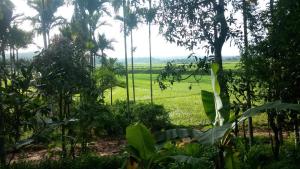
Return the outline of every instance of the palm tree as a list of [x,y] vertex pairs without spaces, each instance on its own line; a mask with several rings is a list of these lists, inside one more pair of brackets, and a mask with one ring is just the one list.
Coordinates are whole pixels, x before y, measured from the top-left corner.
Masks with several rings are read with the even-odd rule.
[[138,14],[137,11],[133,11],[133,10],[129,8],[129,4],[127,4],[126,8],[126,12],[129,14],[125,17],[127,18],[120,17],[122,16],[117,16],[116,19],[119,20],[123,21],[124,18],[126,22],[127,23],[126,28],[123,28],[125,33],[127,37],[129,33],[130,35],[130,42],[131,50],[130,48],[131,56],[131,66],[132,80],[133,96],[133,100],[135,103],[135,90],[134,73],[134,65],[133,54],[135,50],[135,47],[133,45],[133,30],[137,28],[139,22],[138,18]]
[[125,0],[113,0],[112,4],[116,12],[119,10],[122,5],[123,10],[123,14],[122,19],[124,31],[123,32],[124,42],[124,46],[125,64],[125,68],[126,86],[126,96],[127,106],[126,108],[128,113],[129,111],[129,94],[128,77],[128,69],[127,46],[127,34],[125,30],[127,26],[126,20],[128,13],[127,6],[126,8],[127,1]]
[[134,73],[134,65],[133,54],[135,49],[133,45],[133,29],[137,28],[138,23],[139,21],[138,22],[138,17],[136,12],[130,11],[128,15],[127,23],[128,25],[128,29],[130,33],[131,49],[131,64],[132,82],[133,96],[133,100],[135,103],[135,90]]
[[156,14],[156,9],[154,8],[152,8],[152,0],[148,0],[149,4],[149,8],[147,12],[145,18],[146,16],[146,20],[148,24],[148,32],[149,48],[149,57],[150,61],[149,59],[150,65],[150,98],[152,104],[153,102],[153,84],[152,80],[153,82],[152,75],[152,50],[151,33],[151,24],[154,19],[154,18]]
[[105,66],[107,58],[106,59],[107,55],[107,53],[106,55],[105,50],[114,50],[114,48],[112,44],[112,43],[116,41],[114,39],[110,39],[112,40],[106,38],[105,34],[99,34],[98,36],[97,43],[97,47],[100,51],[101,52],[99,56],[100,56],[101,64],[103,66]]
[[47,48],[50,43],[50,30],[55,27],[64,23],[66,23],[66,19],[62,18],[64,17],[58,16],[59,17],[54,16],[58,8],[64,4],[64,0],[28,0],[27,2],[30,7],[34,9],[39,13],[33,17],[29,18],[32,22],[32,24],[36,26],[35,31],[39,34],[43,34],[44,46],[44,48]]
[[93,67],[95,67],[95,51],[93,51],[95,40],[95,32],[99,26],[107,24],[104,22],[100,22],[100,24],[98,23],[101,17],[105,15],[103,14],[109,15],[111,15],[110,14],[107,8],[106,4],[110,2],[109,0],[75,0],[75,2],[79,7],[80,8],[82,13],[83,13],[84,18],[87,22],[89,34],[89,43],[91,44],[89,48],[90,48],[90,65]]

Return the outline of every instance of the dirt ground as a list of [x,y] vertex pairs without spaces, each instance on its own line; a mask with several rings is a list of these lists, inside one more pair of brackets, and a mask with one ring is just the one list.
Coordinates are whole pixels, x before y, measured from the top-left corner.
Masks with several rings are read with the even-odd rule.
[[[8,156],[8,160],[12,162],[29,161],[37,161],[48,158],[52,158],[54,159],[58,158],[60,150],[62,150],[60,148],[56,148],[48,149],[46,147],[42,146],[33,146],[27,148],[22,151],[18,152],[14,154],[9,154]],[[92,142],[88,144],[88,149],[94,153],[100,156],[107,156],[116,154],[120,153],[121,149],[125,146],[126,142],[127,141],[117,138],[106,138],[102,139],[98,139],[97,141]],[[79,154],[79,147],[77,147],[76,150],[76,154]]]
[[[40,160],[49,158],[56,159],[59,157],[59,153],[61,150],[60,148],[56,148],[48,149],[44,146],[40,146],[34,145],[36,146],[26,148],[22,151],[18,152],[17,153],[8,155],[8,160],[12,162],[29,161],[38,161]],[[88,147],[91,152],[100,156],[108,156],[112,155],[119,154],[125,146],[127,142],[123,139],[117,138],[102,138],[104,139],[99,139],[95,141],[88,144]],[[254,131],[254,136],[265,137],[269,137],[269,131],[266,129],[260,129],[256,128]],[[285,137],[289,137],[289,133],[284,131],[283,136]],[[80,149],[79,144],[76,150],[76,154],[79,155],[79,151]],[[239,132],[239,136],[243,138],[243,134],[241,130]],[[182,143],[185,143],[185,140],[181,140]],[[248,136],[248,133],[245,134]]]

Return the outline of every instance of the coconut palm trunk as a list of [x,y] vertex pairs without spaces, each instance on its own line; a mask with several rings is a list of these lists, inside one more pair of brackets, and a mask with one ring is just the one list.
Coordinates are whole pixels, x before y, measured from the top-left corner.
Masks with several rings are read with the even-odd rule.
[[47,47],[47,35],[46,30],[45,19],[45,15],[44,17],[45,13],[45,4],[44,0],[42,0],[42,9],[43,11],[41,16],[42,28],[42,32],[43,30],[42,35],[43,33],[44,48],[45,50]]
[[[125,69],[126,85],[126,94],[127,108],[127,112],[129,112],[129,93],[128,78],[128,67],[127,52],[127,43],[126,32],[124,29],[124,47],[125,63]],[[123,26],[125,30],[126,26],[126,9],[125,11],[126,5],[126,0],[123,0]]]
[[135,102],[135,88],[134,73],[134,64],[133,55],[134,51],[133,42],[133,35],[132,30],[130,30],[131,44],[131,66],[132,80],[133,97],[134,104]]
[[[149,21],[148,24],[148,32],[149,38],[148,36],[149,42],[149,57],[150,61],[149,59],[150,65],[150,99],[152,105],[153,102],[153,90],[152,75],[152,48],[151,44],[152,46],[151,41],[151,21]],[[151,10],[152,6],[152,2],[153,1],[149,0],[149,10]]]

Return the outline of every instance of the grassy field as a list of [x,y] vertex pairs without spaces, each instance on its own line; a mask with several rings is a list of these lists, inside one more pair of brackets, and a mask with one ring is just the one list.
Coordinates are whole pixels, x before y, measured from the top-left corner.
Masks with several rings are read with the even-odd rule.
[[[191,125],[196,125],[202,123],[208,123],[206,115],[204,113],[202,106],[200,92],[202,90],[211,90],[211,84],[209,76],[203,76],[200,83],[196,83],[195,80],[191,79],[178,83],[176,83],[168,89],[162,91],[156,82],[154,82],[153,87],[153,95],[154,103],[163,105],[171,112],[170,115],[171,119],[174,124]],[[149,74],[135,74],[135,80],[136,102],[150,102],[150,87]],[[113,100],[125,100],[126,96],[126,89],[118,87],[113,90]],[[132,85],[130,82],[130,97],[132,101]],[[110,98],[109,92],[107,95],[107,102],[109,102]],[[158,74],[154,74],[153,77],[155,78]],[[131,73],[129,79],[131,83]],[[192,88],[188,89],[191,84]]]
[[[205,124],[209,123],[209,122],[204,112],[201,100],[200,94],[201,90],[206,90],[211,91],[211,81],[210,76],[206,75],[207,76],[202,76],[201,80],[197,82],[192,78],[173,85],[169,88],[165,90],[161,90],[155,80],[153,86],[154,103],[164,105],[164,107],[170,111],[170,116],[172,123],[180,125],[194,125]],[[135,78],[136,102],[150,102],[150,87],[149,74],[135,74]],[[124,88],[116,87],[113,91],[113,100],[126,100],[126,91]],[[234,69],[238,62],[224,62],[224,69]],[[129,74],[130,99],[133,100],[132,93],[132,87],[131,74]],[[148,69],[144,63],[140,65],[134,66],[139,69]],[[157,70],[162,68],[165,65],[161,64],[158,64],[153,66]],[[110,101],[110,94],[107,90],[106,97],[106,102],[109,103]],[[156,79],[157,75],[158,74],[154,74],[152,79]],[[123,81],[126,78],[122,78]],[[188,87],[191,86],[191,89]]]

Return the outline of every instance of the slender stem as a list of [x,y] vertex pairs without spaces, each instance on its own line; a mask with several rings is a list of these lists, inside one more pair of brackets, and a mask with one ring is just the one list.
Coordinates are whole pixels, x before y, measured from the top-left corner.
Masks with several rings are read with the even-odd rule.
[[43,33],[44,47],[46,50],[47,48],[47,37],[46,33],[45,18],[45,4],[44,0],[42,0],[42,9],[41,18]]
[[[150,65],[150,98],[152,104],[153,102],[153,90],[152,75],[152,51],[151,47],[152,49],[151,42],[151,21],[147,21],[149,22],[148,24],[149,40],[149,49]],[[152,5],[152,4],[151,0],[149,0],[149,10],[151,9]]]
[[125,8],[126,0],[123,0],[123,19],[124,35],[124,46],[125,62],[125,66],[126,86],[127,108],[127,112],[129,112],[129,93],[128,78],[128,67],[127,52],[127,45],[126,30],[126,19],[125,21],[126,15],[126,10]]
[[[244,55],[247,60],[249,56],[248,53],[248,21],[247,12],[248,8],[246,0],[243,0],[243,20],[244,38]],[[251,107],[251,90],[250,77],[248,77],[246,83],[246,88],[247,96],[246,100],[247,104],[247,108],[250,109]],[[252,117],[248,117],[248,123],[249,141],[249,142],[250,147],[253,143],[253,130]],[[250,70],[251,72],[251,67]],[[247,76],[249,75],[248,73]],[[250,75],[251,77],[251,74]]]
[[135,89],[134,74],[134,67],[133,52],[134,52],[133,49],[134,51],[133,46],[133,34],[131,29],[130,33],[131,39],[131,67],[132,77],[132,81],[133,95],[133,100],[135,104]]

